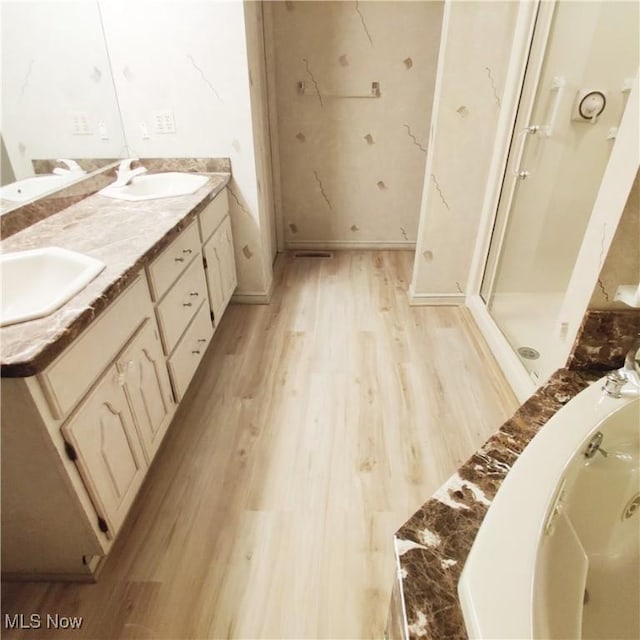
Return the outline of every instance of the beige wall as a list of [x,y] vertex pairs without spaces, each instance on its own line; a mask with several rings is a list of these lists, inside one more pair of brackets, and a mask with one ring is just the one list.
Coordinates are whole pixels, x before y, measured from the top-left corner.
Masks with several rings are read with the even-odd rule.
[[460,294],[464,290],[475,243],[506,75],[518,6],[517,2],[449,2],[449,22],[445,40],[441,48],[441,88],[437,119],[433,121],[431,135],[433,160],[430,175],[426,176],[421,213],[422,220],[417,247],[412,290],[414,296]]
[[627,305],[614,301],[616,289],[619,285],[631,285],[640,283],[640,172],[636,177],[605,262],[589,305],[589,309],[631,309]]
[[[277,105],[277,120],[284,237],[290,247],[312,243],[385,243],[412,244],[416,238],[441,24],[442,2],[276,2],[267,4],[272,16]],[[381,99],[334,99],[327,94],[367,94],[373,81],[381,83]],[[304,81],[309,96],[297,95],[297,81]]]

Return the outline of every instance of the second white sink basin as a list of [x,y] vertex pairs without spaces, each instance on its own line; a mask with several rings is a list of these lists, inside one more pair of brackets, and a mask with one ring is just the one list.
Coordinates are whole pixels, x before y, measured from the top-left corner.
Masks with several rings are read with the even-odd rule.
[[0,199],[12,202],[24,202],[64,186],[76,180],[84,174],[52,175],[46,174],[26,178],[0,188]]
[[45,248],[4,254],[0,254],[0,277],[1,285],[0,308],[0,327],[46,316],[60,307],[80,291],[105,268],[105,264],[99,260],[73,251],[55,247]]
[[140,201],[153,199],[186,195],[193,193],[203,186],[209,180],[208,176],[187,173],[173,172],[164,172],[166,173],[146,174],[134,177],[127,185],[120,187],[110,185],[99,191],[100,195],[112,198],[130,201]]

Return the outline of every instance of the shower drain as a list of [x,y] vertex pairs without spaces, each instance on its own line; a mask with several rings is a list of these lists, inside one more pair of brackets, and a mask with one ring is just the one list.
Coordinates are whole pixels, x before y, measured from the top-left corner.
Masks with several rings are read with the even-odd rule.
[[535,348],[529,347],[524,346],[517,349],[518,354],[522,357],[526,359],[533,360],[540,358],[540,354]]
[[625,507],[622,514],[622,519],[625,520],[630,518],[636,514],[640,509],[640,493],[636,493],[630,500]]

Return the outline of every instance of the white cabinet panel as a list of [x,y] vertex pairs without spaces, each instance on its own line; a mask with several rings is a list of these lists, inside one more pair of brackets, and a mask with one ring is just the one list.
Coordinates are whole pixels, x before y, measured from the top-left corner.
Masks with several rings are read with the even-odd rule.
[[157,327],[153,320],[149,319],[121,355],[116,364],[119,373],[124,376],[124,389],[130,405],[147,462],[151,462],[167,430],[175,409],[166,366]]
[[229,215],[228,197],[226,188],[224,188],[204,210],[199,213],[199,222],[201,239],[203,243],[209,238],[218,227],[225,217]]
[[114,364],[87,397],[78,410],[62,428],[63,435],[75,450],[77,466],[98,513],[108,525],[107,536],[114,537],[132,503],[145,475],[147,466],[136,431],[134,420],[123,387],[123,380]]
[[236,287],[237,281],[230,218],[227,216],[218,229],[202,249],[206,260],[207,268],[206,272],[211,308],[214,314],[214,321],[217,326]]

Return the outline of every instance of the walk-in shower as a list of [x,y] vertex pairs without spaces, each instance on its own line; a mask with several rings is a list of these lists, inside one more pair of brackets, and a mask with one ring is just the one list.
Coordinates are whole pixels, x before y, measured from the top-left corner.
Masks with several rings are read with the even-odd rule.
[[521,94],[480,294],[492,318],[537,386],[551,374],[558,364],[550,350],[554,337],[566,330],[559,315],[618,131],[638,65],[638,4],[625,2],[572,2],[558,1],[552,8],[544,7],[539,12]]

